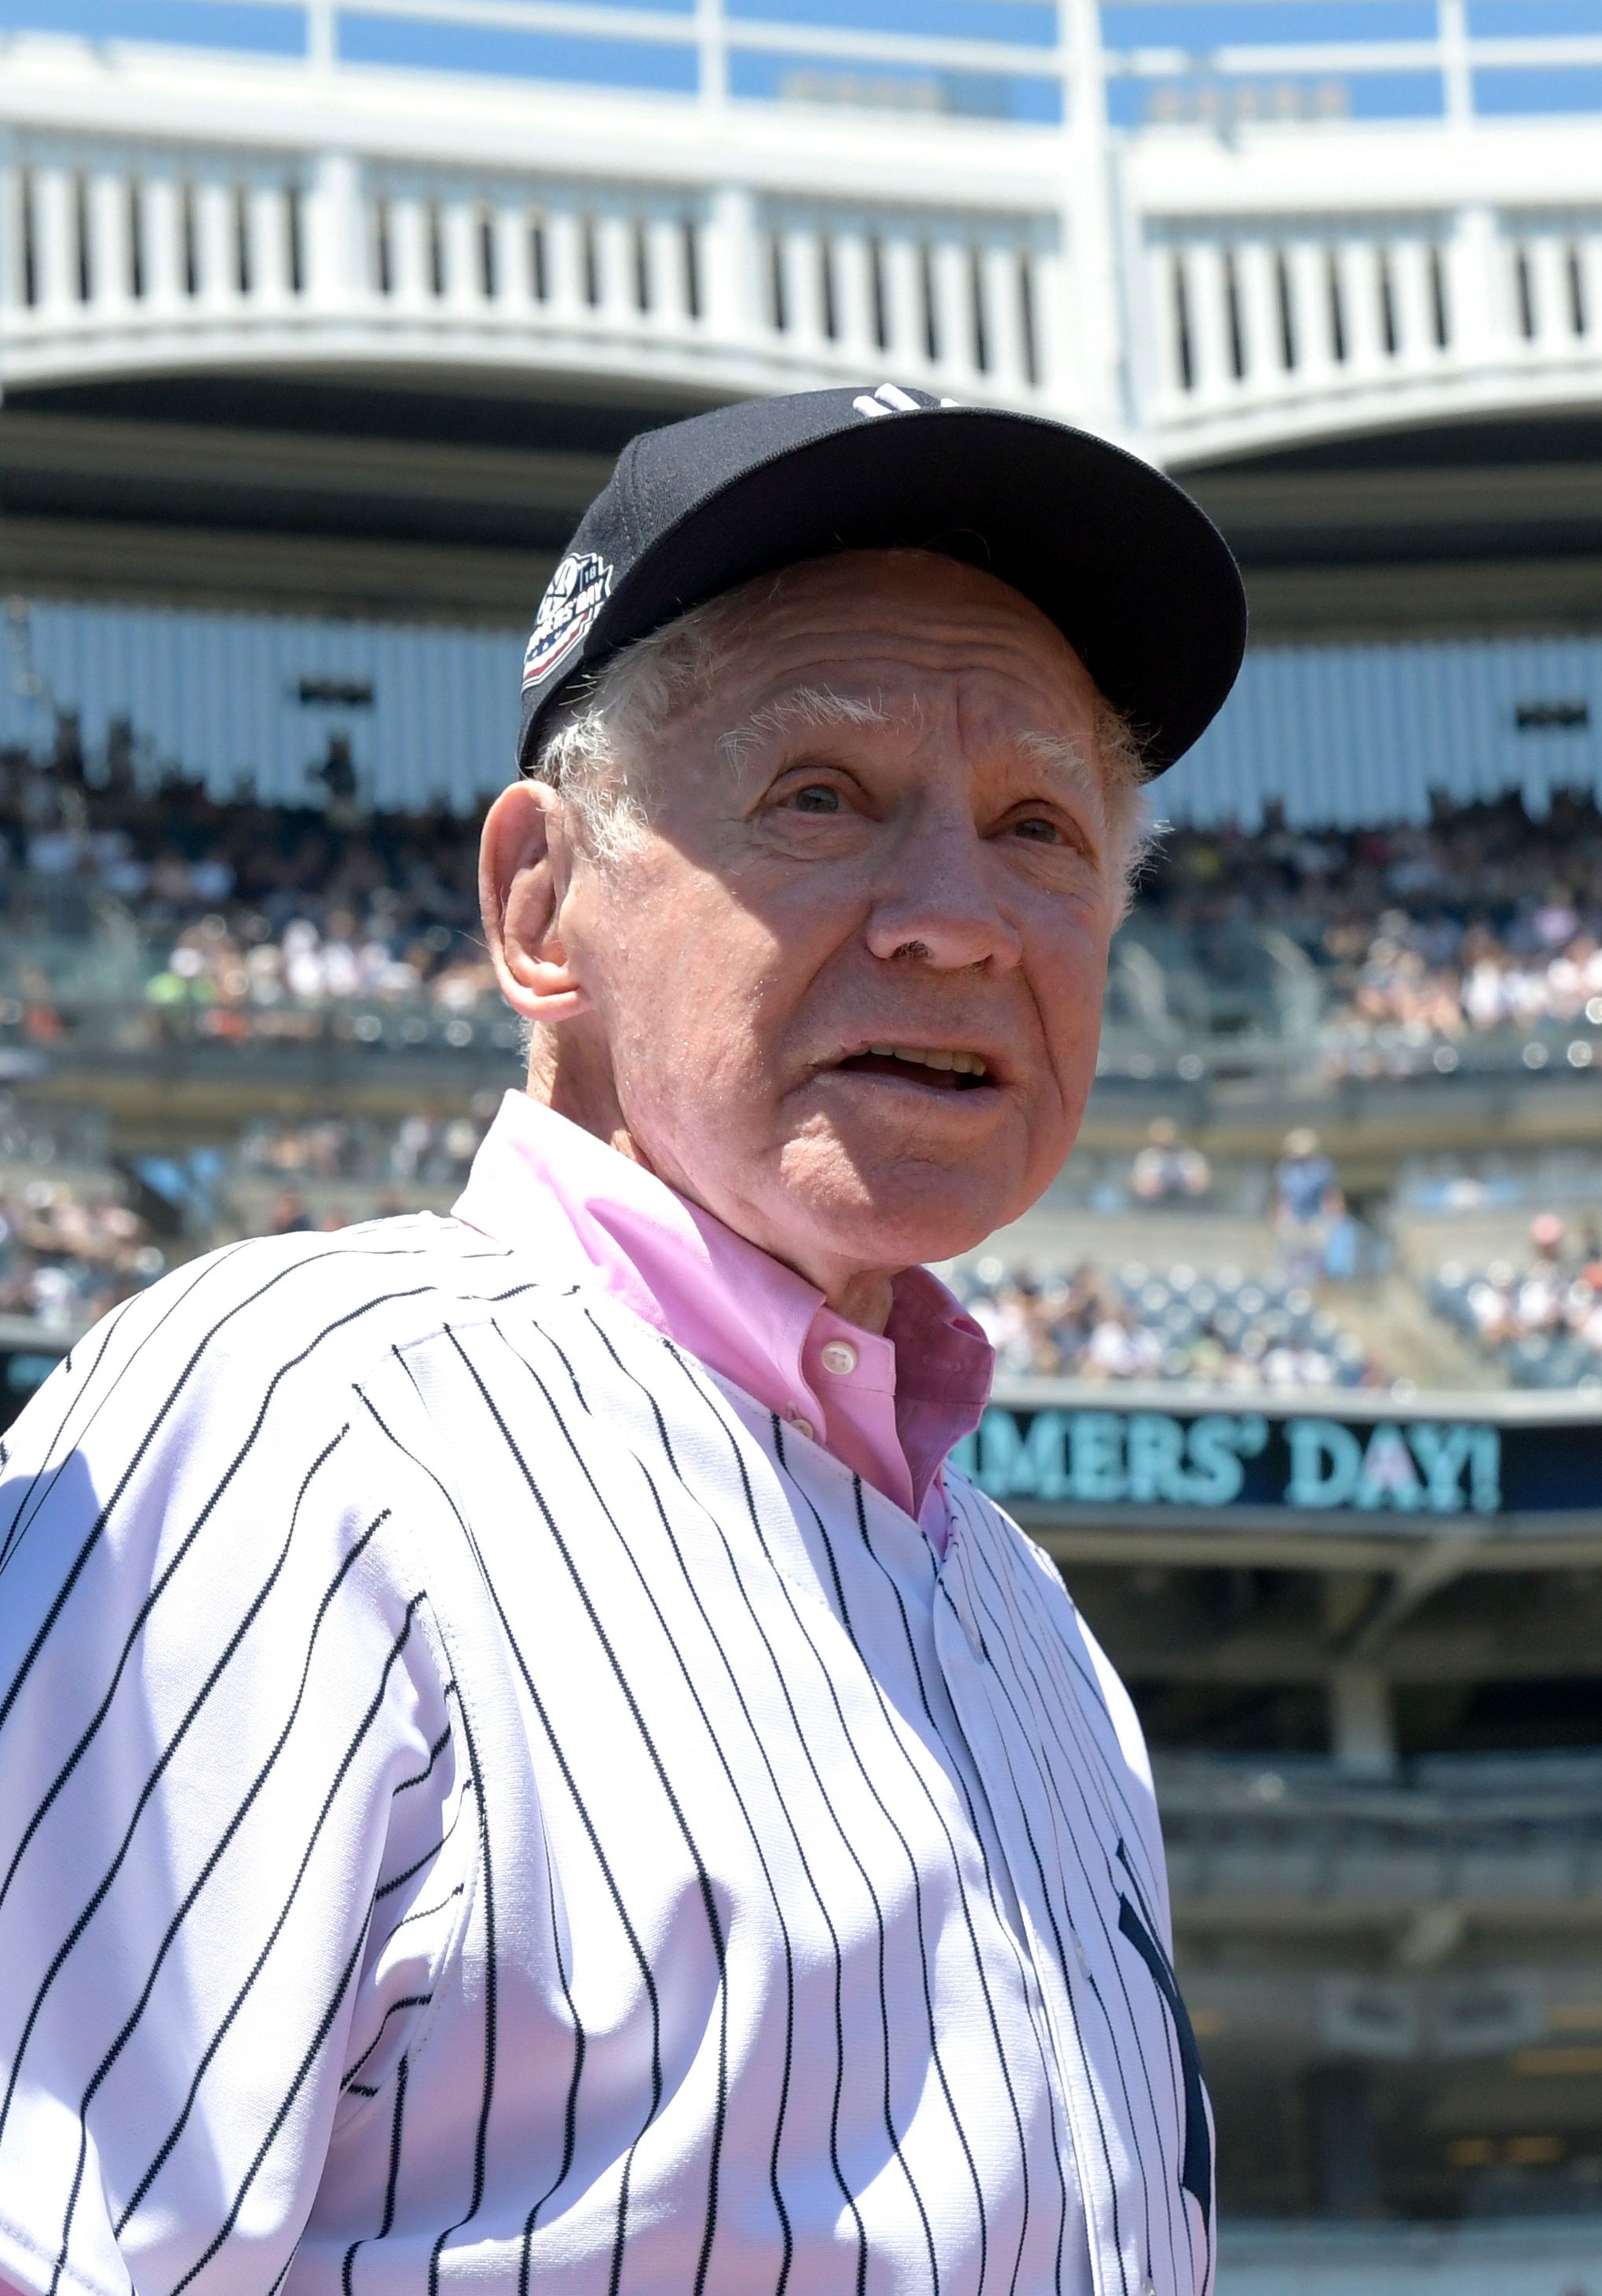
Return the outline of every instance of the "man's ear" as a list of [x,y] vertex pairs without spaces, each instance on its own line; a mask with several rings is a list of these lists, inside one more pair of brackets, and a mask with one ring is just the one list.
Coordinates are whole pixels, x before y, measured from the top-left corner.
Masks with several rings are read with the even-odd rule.
[[502,791],[487,812],[481,838],[479,872],[481,911],[486,940],[503,996],[522,1018],[541,1025],[555,1025],[585,1009],[588,1001],[570,970],[559,924],[572,859],[560,793],[544,783],[518,781]]

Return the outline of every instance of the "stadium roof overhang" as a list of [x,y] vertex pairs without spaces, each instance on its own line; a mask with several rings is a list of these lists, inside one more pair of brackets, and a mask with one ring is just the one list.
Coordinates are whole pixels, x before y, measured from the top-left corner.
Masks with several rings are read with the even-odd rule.
[[286,373],[237,370],[55,386],[7,393],[0,415],[0,585],[24,594],[81,596],[516,626],[525,622],[567,537],[632,433],[706,403],[600,383],[572,390],[523,374],[356,369]]
[[1246,570],[1256,636],[1268,641],[1593,631],[1602,627],[1602,408],[1547,413],[1512,412],[1465,421],[1390,428],[1187,469],[1180,474],[1230,537]]
[[[352,369],[289,373],[238,370],[63,385],[13,392],[0,407],[0,580],[12,591],[395,616],[519,626],[572,528],[633,430],[693,409],[690,396],[496,373]],[[1246,566],[1259,642],[1602,629],[1602,411],[1573,411],[1382,430],[1188,469],[1183,479],[1224,529]]]

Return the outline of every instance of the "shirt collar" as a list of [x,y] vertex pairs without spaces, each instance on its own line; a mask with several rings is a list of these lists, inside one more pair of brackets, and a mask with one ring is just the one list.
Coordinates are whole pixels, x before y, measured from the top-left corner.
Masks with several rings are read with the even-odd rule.
[[[917,1515],[951,1446],[978,1423],[993,1373],[993,1353],[979,1328],[928,1270],[909,1268],[895,1279],[892,1311],[883,1337],[846,1323],[813,1284],[687,1200],[640,1164],[520,1091],[509,1091],[475,1160],[454,1216],[501,1242],[537,1255],[549,1281],[599,1281],[655,1328],[766,1408],[800,1423],[897,1504]],[[822,1352],[831,1340],[847,1341],[857,1360],[849,1380],[831,1379]]]

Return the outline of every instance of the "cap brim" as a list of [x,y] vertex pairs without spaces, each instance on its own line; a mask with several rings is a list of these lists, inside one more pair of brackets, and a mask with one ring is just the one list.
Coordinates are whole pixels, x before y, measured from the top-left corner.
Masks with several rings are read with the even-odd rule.
[[[784,450],[705,497],[642,554],[597,617],[584,650],[585,668],[688,610],[760,574],[836,551],[902,546],[936,550],[987,570],[1032,601],[1067,637],[1104,697],[1132,722],[1153,775],[1165,771],[1199,736],[1230,692],[1245,650],[1247,604],[1230,548],[1203,512],[1161,472],[1102,439],[1051,421],[1003,411],[943,406],[862,420]],[[524,746],[556,697],[552,693],[531,715]]]

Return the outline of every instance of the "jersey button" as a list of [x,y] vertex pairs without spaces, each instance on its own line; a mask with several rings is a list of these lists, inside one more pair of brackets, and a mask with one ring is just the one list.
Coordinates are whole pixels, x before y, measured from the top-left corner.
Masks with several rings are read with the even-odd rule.
[[813,1423],[792,1404],[787,1408],[786,1416],[788,1421],[800,1436],[811,1440],[814,1436],[815,1431]]
[[857,1369],[859,1359],[858,1350],[849,1341],[833,1339],[824,1344],[820,1352],[820,1358],[824,1369],[837,1377],[849,1377]]

